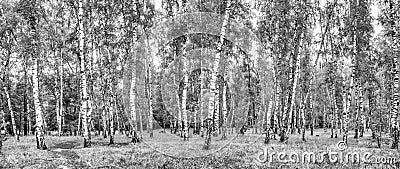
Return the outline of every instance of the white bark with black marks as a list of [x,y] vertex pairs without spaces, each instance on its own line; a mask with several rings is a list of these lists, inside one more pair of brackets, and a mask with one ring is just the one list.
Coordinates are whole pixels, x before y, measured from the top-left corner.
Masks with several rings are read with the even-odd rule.
[[[218,95],[218,91],[216,88],[216,84],[217,76],[219,71],[218,69],[220,64],[220,60],[222,52],[222,48],[223,44],[226,34],[230,17],[231,4],[231,0],[228,0],[225,12],[220,35],[220,40],[217,47],[217,52],[214,61],[211,74],[210,86],[210,90],[211,94],[209,98],[208,107],[208,119],[213,119],[214,110],[215,106],[215,99]],[[207,135],[206,142],[204,146],[204,149],[208,149],[211,141],[211,136]],[[213,130],[218,130],[217,128]]]

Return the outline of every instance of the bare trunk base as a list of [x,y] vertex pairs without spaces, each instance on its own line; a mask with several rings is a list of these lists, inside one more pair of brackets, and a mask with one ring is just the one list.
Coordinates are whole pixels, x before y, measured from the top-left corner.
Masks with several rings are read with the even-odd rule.
[[354,139],[358,139],[359,135],[359,131],[357,127],[355,130],[355,132]]
[[267,129],[265,134],[266,134],[264,142],[264,144],[269,144],[270,142],[270,129],[269,128]]
[[211,126],[211,122],[209,121],[207,122],[206,131],[206,136],[205,143],[203,147],[204,150],[208,150],[210,148],[211,140],[211,133],[212,135]]
[[393,142],[391,148],[394,149],[398,149],[398,144],[399,136],[399,132],[397,128],[396,127],[393,131]]
[[0,154],[1,152],[3,139],[3,137],[0,132]]
[[222,138],[220,139],[225,140],[227,139],[226,132],[227,134],[227,128],[224,127],[222,130],[223,130],[222,133]]
[[140,140],[136,131],[133,131],[131,142],[134,143],[139,143],[140,141]]
[[[295,132],[295,126],[293,124],[291,128],[293,130],[290,130],[290,133],[293,135]],[[297,127],[296,126],[296,128],[297,128]]]
[[377,141],[378,148],[381,148],[381,144],[380,139],[378,136]]
[[110,146],[112,144],[114,144],[114,136],[112,135],[110,135],[110,144],[109,142]]
[[185,141],[189,141],[189,131],[185,129],[183,135],[184,142]]
[[310,131],[310,135],[313,136],[314,134],[314,127],[312,126]]
[[280,142],[285,142],[287,139],[286,133],[285,129],[281,129],[280,136]]
[[45,145],[44,137],[42,136],[38,136],[37,134],[36,139],[37,145],[37,149],[44,150],[48,149],[47,148],[46,143]]
[[103,138],[107,138],[107,133],[104,129],[103,134]]
[[91,142],[90,135],[89,137],[85,137],[84,139],[84,143],[82,144],[84,144],[84,148],[91,147]]

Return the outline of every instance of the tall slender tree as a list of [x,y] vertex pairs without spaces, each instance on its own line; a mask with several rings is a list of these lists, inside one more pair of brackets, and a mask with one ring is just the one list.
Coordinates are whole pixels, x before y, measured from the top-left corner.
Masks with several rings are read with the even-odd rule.
[[25,0],[20,2],[21,4],[21,12],[24,18],[28,21],[29,29],[29,38],[30,42],[29,47],[30,55],[33,64],[32,69],[32,80],[33,98],[35,110],[36,122],[36,127],[35,125],[36,130],[35,134],[36,138],[37,148],[43,150],[47,149],[44,138],[44,121],[42,109],[40,102],[39,95],[39,75],[38,77],[39,68],[38,63],[39,65],[41,47],[40,46],[39,31],[38,33],[39,16],[37,6],[39,5],[36,0],[26,1]]
[[190,44],[190,37],[187,36],[186,35],[184,44],[185,43],[182,48],[182,53],[183,71],[184,76],[183,79],[183,83],[182,100],[181,107],[182,105],[182,110],[183,130],[183,135],[184,141],[188,140],[189,127],[188,118],[188,112],[189,112],[187,108],[188,106],[187,104],[189,80],[189,67],[188,69],[189,64],[187,56],[186,51]]
[[15,115],[15,114],[12,107],[11,100],[8,88],[5,85],[3,88],[7,99],[7,103],[8,109],[10,113],[11,117],[11,124],[13,133],[17,141],[18,140],[19,142],[19,134],[16,126]]
[[79,27],[79,34],[78,38],[79,44],[79,50],[80,72],[80,84],[82,96],[81,104],[80,113],[82,117],[82,124],[84,141],[83,143],[84,147],[90,147],[91,145],[91,139],[90,135],[89,126],[90,121],[89,121],[91,114],[90,115],[91,109],[91,102],[88,94],[87,81],[87,75],[85,56],[85,32],[84,28],[85,20],[85,10],[86,0],[79,0],[78,3],[79,9],[78,7]]
[[[213,65],[211,75],[210,86],[210,90],[211,94],[209,98],[208,109],[208,119],[212,119],[215,108],[215,99],[218,95],[216,87],[216,83],[217,77],[219,71],[218,70],[220,63],[220,58],[222,53],[222,49],[224,42],[225,37],[228,30],[227,30],[230,17],[231,5],[232,4],[231,0],[227,0],[227,2],[225,12],[220,35],[220,40],[218,44],[217,51]],[[206,141],[204,147],[204,149],[209,149],[210,144],[211,140],[211,134],[208,130],[207,132]],[[218,130],[216,127],[214,130]],[[219,122],[215,122],[213,123],[217,123]]]

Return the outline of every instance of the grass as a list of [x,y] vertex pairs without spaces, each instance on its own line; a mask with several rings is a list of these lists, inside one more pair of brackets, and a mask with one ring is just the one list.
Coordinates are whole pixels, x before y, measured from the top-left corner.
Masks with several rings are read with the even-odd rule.
[[[360,163],[356,164],[342,163],[332,163],[327,160],[321,163],[281,163],[275,162],[269,163],[257,163],[256,157],[263,151],[265,146],[271,154],[271,152],[291,154],[289,153],[296,152],[300,155],[304,152],[312,152],[317,153],[328,150],[340,152],[335,146],[342,138],[330,138],[330,133],[322,130],[316,130],[314,136],[310,136],[307,132],[307,142],[302,142],[299,134],[291,135],[288,143],[281,143],[277,140],[273,140],[267,145],[263,144],[264,137],[259,134],[252,134],[249,132],[242,136],[233,135],[229,135],[227,140],[220,140],[221,136],[212,138],[212,144],[210,150],[201,150],[205,139],[198,136],[191,137],[189,141],[184,142],[180,137],[168,133],[161,133],[160,130],[154,130],[154,138],[148,138],[149,133],[144,133],[143,143],[131,144],[129,138],[124,135],[115,135],[115,145],[109,145],[109,138],[105,139],[101,136],[92,138],[93,145],[89,148],[83,148],[82,144],[83,140],[81,137],[58,137],[46,136],[46,142],[50,150],[37,150],[35,146],[35,140],[33,136],[24,137],[18,142],[12,137],[7,137],[0,154],[0,168],[118,168],[214,168],[277,168],[281,167],[290,168],[358,168],[365,167],[374,168],[378,167],[387,168],[398,168],[400,164],[370,164]],[[374,141],[368,132],[363,138],[354,139],[350,132],[348,148],[342,153],[356,152],[361,153],[368,152],[376,156],[385,157],[395,157],[400,160],[399,152],[396,150],[389,149],[389,145],[384,145],[383,149],[378,149]]]

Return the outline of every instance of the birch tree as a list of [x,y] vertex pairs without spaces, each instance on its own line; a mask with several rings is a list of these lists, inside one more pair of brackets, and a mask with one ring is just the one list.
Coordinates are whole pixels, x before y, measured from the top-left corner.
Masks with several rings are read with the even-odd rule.
[[57,114],[58,131],[58,135],[60,136],[62,135],[63,117],[63,71],[62,52],[60,52],[59,62],[58,71],[59,69],[60,87],[60,91],[59,98],[57,102],[58,109]]
[[[229,21],[230,17],[231,4],[231,0],[227,0],[227,4],[226,7],[223,21],[220,36],[220,40],[218,44],[216,56],[215,56],[211,74],[210,86],[210,90],[211,94],[209,98],[208,109],[208,119],[213,119],[214,108],[215,104],[215,99],[218,95],[216,87],[216,83],[217,77],[219,71],[218,71],[220,63],[220,59],[222,52],[222,48],[225,36],[226,36]],[[211,140],[211,133],[207,131],[206,141],[204,147],[204,149],[209,149],[210,144]],[[215,128],[214,130],[219,130]]]
[[150,137],[153,137],[153,106],[152,108],[153,104],[152,87],[151,77],[150,70],[150,65],[148,65],[147,70],[148,81],[147,88],[148,106],[149,110],[148,122],[149,126],[148,128],[150,135]]
[[43,128],[44,121],[42,109],[39,98],[39,86],[38,67],[40,56],[40,42],[38,28],[39,21],[37,7],[39,4],[34,0],[30,1],[22,1],[22,8],[21,12],[24,18],[28,21],[29,29],[29,46],[30,56],[33,64],[31,72],[32,73],[31,77],[32,81],[33,96],[36,120],[36,130],[35,135],[37,146],[37,148],[43,150],[47,149],[44,138],[44,126]]
[[222,116],[223,114],[222,121],[222,140],[227,139],[227,135],[226,137],[227,131],[227,116],[228,112],[227,107],[227,87],[224,82],[223,84],[223,88],[222,91],[223,89],[222,96]]
[[10,113],[11,117],[11,124],[13,133],[17,141],[18,140],[19,142],[19,135],[17,131],[15,118],[15,114],[12,107],[10,95],[7,87],[5,85],[3,88],[6,96],[8,109]]
[[183,71],[184,76],[183,83],[182,102],[182,106],[181,111],[182,109],[183,130],[183,135],[184,141],[188,141],[189,126],[188,119],[187,100],[189,81],[188,83],[189,77],[189,71],[188,67],[189,65],[187,56],[186,51],[190,42],[190,37],[186,36],[185,41],[185,43],[182,48],[182,53]]
[[83,141],[84,147],[90,147],[91,145],[91,140],[89,128],[89,123],[91,123],[87,120],[90,119],[91,114],[89,114],[91,111],[91,104],[90,99],[88,94],[87,83],[87,73],[85,61],[85,54],[84,50],[85,46],[85,34],[84,27],[85,19],[84,13],[85,11],[84,6],[87,2],[84,0],[79,0],[78,4],[79,8],[78,7],[79,23],[79,35],[78,39],[79,43],[79,50],[80,72],[80,77],[81,79],[80,84],[82,96],[80,111],[80,113],[82,117],[82,123],[84,142]]
[[391,94],[392,100],[390,114],[390,132],[393,139],[391,148],[397,149],[398,147],[399,137],[400,133],[399,128],[399,123],[398,121],[399,117],[398,113],[399,109],[399,92],[400,88],[399,83],[399,77],[400,79],[398,64],[398,58],[400,46],[399,45],[399,31],[400,27],[398,23],[400,14],[399,9],[399,1],[385,1],[383,4],[383,8],[382,13],[380,19],[385,31],[384,37],[388,39],[389,42],[388,46],[392,51],[390,54],[392,61],[393,59],[393,64],[390,69],[392,74],[393,80],[391,85],[393,86],[393,90]]
[[137,129],[136,112],[136,92],[136,68],[133,68],[132,71],[131,83],[130,92],[130,116],[131,120],[132,136],[132,140],[131,142],[135,143],[139,141],[137,133]]

